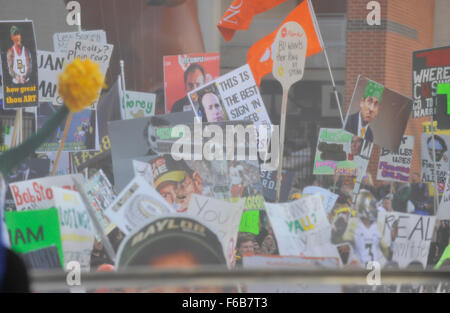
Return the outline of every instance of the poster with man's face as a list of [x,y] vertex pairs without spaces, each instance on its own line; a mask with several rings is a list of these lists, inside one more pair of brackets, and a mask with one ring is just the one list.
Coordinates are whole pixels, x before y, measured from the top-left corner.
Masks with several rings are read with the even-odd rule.
[[164,56],[163,60],[164,66],[164,80],[165,102],[165,113],[180,112],[188,110],[192,110],[190,103],[186,96],[189,92],[204,85],[220,76],[220,57],[219,53],[203,53],[199,54],[189,54]]
[[345,130],[357,136],[397,153],[409,118],[412,107],[412,100],[404,96],[393,91],[378,83],[360,75],[356,85],[344,125]]
[[38,87],[38,78],[36,48],[36,42],[34,32],[33,21],[0,21],[0,53],[3,82],[3,96],[4,108],[8,109],[30,107],[35,107],[39,104]]
[[435,168],[433,162],[433,141],[434,141],[435,157],[436,164],[437,182],[441,184],[445,184],[447,172],[449,171],[449,159],[450,135],[440,135],[435,134],[434,140],[432,134],[422,134],[421,160],[422,164],[422,182],[434,182]]

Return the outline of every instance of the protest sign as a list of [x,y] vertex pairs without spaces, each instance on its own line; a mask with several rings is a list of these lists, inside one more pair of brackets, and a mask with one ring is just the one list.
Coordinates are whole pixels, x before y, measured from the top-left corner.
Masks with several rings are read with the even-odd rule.
[[73,154],[73,158],[74,164],[78,171],[79,171],[111,155],[111,144],[108,132],[107,123],[110,121],[121,119],[120,106],[121,106],[119,93],[120,87],[120,79],[118,79],[108,92],[102,95],[97,106],[98,124],[98,132],[99,142],[98,151],[84,151]]
[[[276,202],[276,187],[277,171],[261,171],[261,182],[263,189],[264,199],[269,202]],[[281,183],[280,202],[286,202],[288,199],[292,184],[294,175],[294,171],[288,171],[284,170],[283,173]]]
[[[109,138],[108,143],[111,150],[115,187],[116,192],[120,192],[125,185],[134,177],[133,172],[133,160],[144,161],[148,161],[151,156],[156,157],[159,152],[155,139],[156,128],[164,125],[168,126],[173,125],[194,123],[194,117],[193,111],[188,112],[181,112],[131,120],[119,120],[107,122]],[[78,159],[81,163],[82,160]]]
[[76,40],[81,40],[94,42],[102,44],[106,44],[107,42],[106,35],[105,31],[101,30],[87,30],[89,31],[75,32],[54,33],[53,37],[54,51],[62,53],[67,54],[69,42],[73,39]]
[[351,133],[368,141],[390,150],[397,153],[405,131],[412,107],[413,100],[393,91],[378,83],[360,75],[359,75],[344,125],[344,129]]
[[37,55],[38,60],[39,94],[39,102],[49,102],[55,105],[61,105],[64,103],[62,98],[58,95],[58,75],[62,72],[65,54],[61,53],[46,51],[37,50]]
[[80,263],[81,269],[85,269],[89,270],[91,253],[93,248],[95,234],[91,219],[87,210],[83,203],[79,193],[74,191],[56,187],[50,187],[54,196],[52,201],[59,212],[60,227],[64,257],[64,266],[72,261],[76,261]]
[[3,83],[3,107],[6,109],[11,109],[29,107],[35,107],[39,105],[37,60],[36,49],[36,43],[33,24],[33,21],[0,21],[0,54]]
[[410,172],[411,168],[414,142],[414,136],[404,136],[401,143],[398,153],[392,153],[389,149],[381,148],[378,166],[377,175],[378,180],[394,181],[403,182],[409,182]]
[[342,129],[335,129],[323,128],[320,129],[314,164],[313,174],[318,175],[333,175],[338,174],[346,176],[357,176],[358,172],[358,168],[354,158],[360,155],[363,142],[363,140]]
[[231,121],[242,120],[254,122],[255,126],[263,125],[270,127],[271,123],[258,88],[248,65],[244,65],[218,78],[205,86],[195,89],[187,94],[196,115],[202,118],[203,122],[215,122],[231,120]]
[[276,204],[270,203],[266,203],[265,207],[275,234],[279,249],[281,255],[289,256],[294,255],[299,256],[299,255],[319,257],[339,257],[336,249],[330,244],[331,227],[324,210],[320,194],[302,198],[293,202]]
[[[72,120],[70,124],[66,139],[64,143],[63,151],[68,152],[74,152],[86,150],[97,150],[98,143],[97,110],[86,109],[80,112],[73,113]],[[63,136],[63,131],[66,124],[67,118],[58,126],[58,129],[35,151],[39,153],[58,151],[59,146]],[[42,102],[37,109],[36,127],[37,129],[41,128],[45,121],[51,117],[59,108],[49,102]]]
[[163,60],[164,66],[164,75],[165,109],[166,113],[180,112],[188,110],[193,110],[186,95],[186,93],[195,89],[219,77],[220,75],[220,57],[219,53],[202,53],[200,54],[186,54],[180,55],[164,56]]
[[450,83],[450,46],[418,51],[413,52],[413,71],[412,75],[413,103],[413,118],[419,118],[436,114],[436,105],[433,99],[437,93],[437,85],[441,83]]
[[132,91],[124,91],[124,98],[122,101],[122,119],[131,119],[147,117],[154,115],[155,109],[156,94],[152,93],[148,93]]
[[126,235],[130,233],[144,225],[152,219],[161,215],[171,213],[173,212],[172,208],[168,205],[162,196],[141,177],[136,177],[128,184],[116,198],[115,200],[104,212],[109,219]]
[[239,227],[239,232],[246,232],[251,233],[257,235],[260,233],[259,224],[260,226],[260,210],[250,210],[242,212],[242,216],[241,221]]
[[381,223],[382,235],[387,244],[391,242],[391,231],[394,222],[398,222],[398,229],[397,236],[393,245],[393,255],[392,260],[398,264],[399,268],[406,268],[413,262],[420,262],[424,268],[426,268],[430,246],[435,225],[436,217],[394,212],[378,212],[378,223]]
[[208,223],[214,229],[222,243],[224,250],[224,254],[227,260],[227,263],[230,267],[234,258],[234,251],[237,239],[238,231],[244,206],[244,201],[243,199],[237,203],[231,203],[195,194],[191,198],[186,214],[191,215],[201,222]]
[[339,196],[336,194],[328,190],[318,186],[308,186],[303,189],[302,195],[309,195],[320,194],[322,201],[322,203],[326,213],[329,214],[333,208]]
[[64,259],[62,245],[59,219],[58,212],[59,211],[55,208],[22,212],[7,211],[3,213],[8,230],[12,250],[19,253],[26,253],[38,249],[48,247],[53,245],[57,247],[60,263],[63,264]]
[[87,196],[95,210],[95,214],[96,218],[100,225],[103,229],[106,235],[107,235],[114,229],[115,225],[111,223],[111,222],[104,213],[108,206],[115,200],[116,196],[112,188],[113,188],[107,177],[105,175],[102,170],[100,170],[90,178],[83,186]]
[[83,176],[80,174],[74,174],[72,175],[56,176],[52,176],[19,182],[16,182],[9,184],[17,210],[18,211],[44,209],[51,207],[53,203],[53,192],[51,187],[59,187],[71,190],[76,190],[73,180],[74,176],[78,177],[78,179],[83,180]]
[[22,257],[28,270],[54,269],[61,269],[62,265],[58,254],[58,250],[56,246],[51,246],[49,247],[42,248],[35,250],[31,251],[23,254]]
[[449,179],[450,175],[447,174],[446,182],[445,185],[446,187],[440,203],[439,206],[436,217],[440,220],[450,220],[450,188]]
[[[338,269],[340,264],[339,259],[333,258],[310,258],[298,256],[264,256],[257,255],[253,256],[243,256],[243,268],[248,269],[255,269],[270,270],[274,271],[286,269],[292,270],[295,269],[307,269],[311,268],[328,269]],[[247,287],[247,293],[340,293],[342,288],[338,285],[294,283],[290,284],[288,283],[281,284],[265,283],[263,284],[249,284]]]
[[[438,184],[445,184],[446,179],[449,168],[449,159],[450,135],[435,135],[434,138],[436,153],[435,152],[436,164],[436,176]],[[432,135],[426,134],[422,134],[421,160],[422,176],[422,182],[434,182],[435,171],[433,161],[433,142]]]

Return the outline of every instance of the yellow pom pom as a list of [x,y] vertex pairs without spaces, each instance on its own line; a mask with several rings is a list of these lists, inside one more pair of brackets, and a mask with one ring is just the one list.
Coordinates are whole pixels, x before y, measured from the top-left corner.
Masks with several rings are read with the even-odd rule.
[[91,105],[96,101],[99,96],[100,91],[102,87],[107,87],[104,83],[104,77],[100,70],[99,64],[94,62],[87,58],[83,61],[77,58],[67,65],[64,70],[59,76],[58,89],[59,94],[63,99],[70,111],[78,112]]

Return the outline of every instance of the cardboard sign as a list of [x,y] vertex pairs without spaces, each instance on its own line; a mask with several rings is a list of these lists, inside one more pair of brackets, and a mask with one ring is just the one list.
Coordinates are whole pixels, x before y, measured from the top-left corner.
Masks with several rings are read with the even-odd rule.
[[[339,259],[333,258],[309,258],[298,256],[262,256],[257,255],[253,256],[243,256],[243,268],[248,269],[262,269],[275,271],[285,269],[301,269],[315,267],[315,268],[336,269],[340,267]],[[268,283],[261,284],[249,284],[247,288],[247,293],[340,293],[342,288],[338,285],[322,284],[324,285],[299,283],[291,284],[287,283],[279,284]]]
[[77,170],[80,171],[111,155],[111,144],[108,132],[107,123],[114,120],[120,120],[121,118],[120,108],[121,104],[119,89],[120,91],[120,79],[118,79],[108,92],[102,95],[97,106],[98,124],[98,136],[99,140],[98,151],[86,151],[75,153],[73,155],[74,164]]
[[[445,184],[446,179],[449,168],[449,158],[450,154],[449,150],[450,146],[450,135],[437,135],[435,134],[434,138],[436,153],[435,157],[436,159],[437,180],[438,184]],[[421,166],[422,172],[422,182],[434,182],[434,178],[433,149],[433,142],[432,135],[426,134],[422,134],[421,160],[422,162]]]
[[95,234],[91,219],[87,210],[83,203],[79,193],[74,191],[55,187],[51,187],[54,196],[53,200],[54,206],[59,210],[59,215],[62,244],[64,255],[64,265],[66,265],[71,261],[76,261],[80,263],[81,269],[89,270],[90,264],[90,258],[93,247]]
[[339,196],[328,190],[321,187],[315,186],[308,186],[303,189],[302,195],[309,195],[320,194],[322,201],[323,206],[327,214],[329,214],[333,208]]
[[342,129],[335,129],[323,128],[320,129],[314,163],[313,174],[318,175],[332,175],[339,174],[345,176],[357,176],[358,172],[358,167],[356,163],[356,160],[361,153],[363,142],[364,141]]
[[413,71],[412,76],[413,102],[413,118],[419,118],[436,114],[436,104],[433,99],[437,93],[437,85],[440,83],[448,83],[450,80],[450,46],[418,51],[413,52]]
[[38,75],[36,49],[36,44],[33,21],[0,21],[0,52],[1,66],[3,74],[2,78],[3,92],[3,108],[10,109],[30,107],[35,107],[39,105],[38,82]]
[[101,30],[88,30],[90,31],[74,32],[55,33],[53,36],[54,51],[62,53],[67,54],[69,42],[72,40],[78,40],[89,41],[98,43],[103,44],[107,43],[106,35],[105,31]]
[[404,182],[409,182],[410,172],[413,152],[414,140],[414,136],[403,136],[401,145],[398,153],[394,153],[387,149],[381,148],[380,156],[378,165],[377,178],[379,180],[393,181]]
[[[63,149],[64,152],[71,152],[96,150],[99,144],[97,122],[97,110],[86,109],[84,110],[73,114],[69,129]],[[39,153],[58,151],[63,134],[67,118],[58,127],[58,129],[35,151]],[[58,109],[58,107],[48,102],[43,102],[37,109],[36,126],[38,130]]]
[[24,261],[28,270],[33,269],[31,270],[54,269],[61,269],[62,265],[59,258],[57,246],[51,246],[31,251],[22,255]]
[[445,186],[446,187],[440,203],[439,206],[436,217],[440,220],[450,220],[450,188],[449,179],[450,175],[447,175],[447,178]]
[[9,184],[17,210],[18,211],[45,209],[53,206],[53,198],[54,196],[51,187],[59,187],[71,190],[76,190],[75,185],[73,181],[73,177],[76,176],[82,181],[84,177],[80,174],[73,174],[75,175],[53,176],[20,182],[16,182]]
[[216,122],[229,120],[233,121],[237,120],[241,120],[253,122],[255,126],[264,125],[269,127],[271,123],[258,88],[255,82],[251,70],[247,64],[224,75],[204,86],[189,92],[188,96],[191,103],[197,116],[203,119],[204,122]]
[[164,66],[164,84],[165,106],[165,113],[171,113],[192,110],[192,108],[186,94],[188,92],[212,81],[220,76],[220,54],[216,53],[186,54],[180,55],[164,56],[163,60]]
[[274,41],[273,64],[273,75],[281,84],[284,91],[288,91],[291,85],[303,78],[306,57],[307,45],[307,38],[304,29],[296,22],[291,21],[282,25]]
[[[263,187],[263,192],[265,200],[269,202],[276,202],[276,190],[277,176],[276,178],[277,171],[261,171],[261,183]],[[282,176],[281,185],[280,202],[286,202],[288,199],[292,184],[294,175],[294,171],[288,171],[284,170]]]
[[63,64],[65,60],[65,54],[61,53],[46,51],[38,50],[37,55],[38,59],[39,95],[39,102],[49,102],[55,105],[61,105],[64,103],[63,99],[59,96],[58,91],[58,77],[61,72],[63,68]]
[[307,197],[291,202],[278,204],[266,203],[266,211],[272,225],[276,238],[280,254],[287,256],[294,255],[298,256],[300,255],[320,257],[335,257],[337,253],[336,249],[331,249],[332,255],[330,255],[329,247],[331,246],[330,240],[331,232],[331,227],[324,210],[320,195],[317,194],[312,196]]
[[125,91],[124,95],[124,99],[122,101],[122,119],[131,119],[147,117],[154,115],[155,109],[156,94],[132,91]]
[[109,218],[124,234],[128,234],[149,222],[153,218],[165,214],[173,213],[174,212],[161,195],[153,188],[141,177],[136,177],[129,183],[117,197],[115,201],[105,210],[105,213]]
[[392,226],[395,221],[398,221],[398,233],[393,246],[393,261],[398,263],[399,268],[405,268],[412,262],[420,262],[424,268],[426,268],[429,250],[435,225],[436,217],[394,212],[379,212],[378,217],[378,223],[381,223],[382,235],[387,244],[391,242],[391,232]]
[[398,152],[399,147],[405,131],[412,107],[413,100],[402,95],[378,83],[360,75],[359,74],[344,125],[345,130],[357,136],[394,152]]
[[107,177],[105,175],[101,169],[96,174],[91,177],[83,186],[87,197],[91,202],[92,206],[95,210],[95,214],[96,218],[100,224],[104,231],[107,236],[115,227],[104,213],[104,212],[115,199],[116,195],[113,190],[113,188]]
[[48,209],[22,212],[10,211],[4,212],[5,221],[7,226],[11,244],[11,249],[16,252],[25,253],[38,249],[48,247],[53,245],[57,247],[60,263],[64,264],[63,252],[58,212],[57,208],[52,208]]
[[224,250],[224,254],[227,259],[227,264],[231,266],[234,256],[234,251],[237,239],[238,231],[244,207],[244,199],[237,203],[231,203],[195,194],[191,198],[186,214],[191,215],[201,222],[208,223],[216,232],[223,245]]

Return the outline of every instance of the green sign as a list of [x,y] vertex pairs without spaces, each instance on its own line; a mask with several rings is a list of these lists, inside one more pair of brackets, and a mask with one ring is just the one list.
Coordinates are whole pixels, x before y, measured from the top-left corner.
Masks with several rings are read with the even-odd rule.
[[438,84],[437,90],[437,94],[442,95],[447,95],[447,115],[450,115],[450,84]]
[[252,233],[256,235],[258,235],[260,231],[259,227],[260,221],[260,210],[252,210],[248,211],[244,211],[242,215],[241,222],[239,228],[239,232],[247,232]]
[[12,250],[19,253],[25,253],[54,245],[57,247],[61,263],[64,264],[58,211],[55,207],[50,209],[25,211],[9,211],[5,212],[5,220],[10,237],[11,247]]

